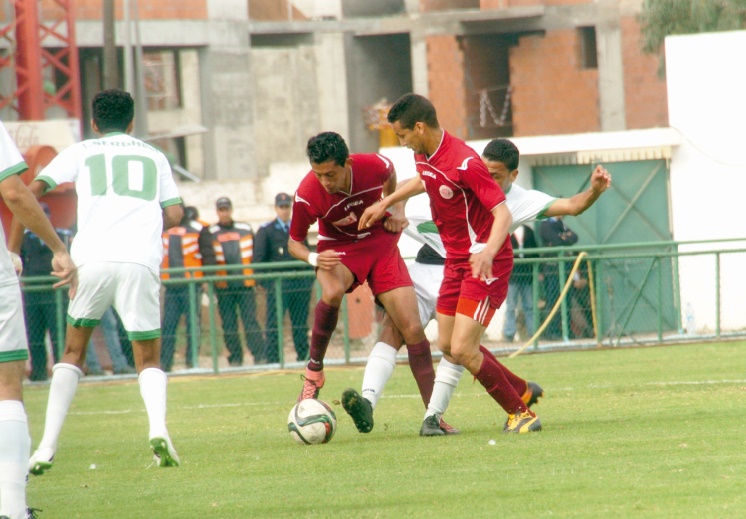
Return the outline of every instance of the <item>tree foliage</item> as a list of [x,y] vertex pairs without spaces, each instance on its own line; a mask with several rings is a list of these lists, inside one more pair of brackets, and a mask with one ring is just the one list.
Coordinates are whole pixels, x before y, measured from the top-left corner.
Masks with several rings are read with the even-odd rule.
[[650,54],[659,54],[662,50],[665,37],[670,35],[737,30],[746,28],[746,0],[644,0],[640,19],[642,27],[643,41],[643,51]]

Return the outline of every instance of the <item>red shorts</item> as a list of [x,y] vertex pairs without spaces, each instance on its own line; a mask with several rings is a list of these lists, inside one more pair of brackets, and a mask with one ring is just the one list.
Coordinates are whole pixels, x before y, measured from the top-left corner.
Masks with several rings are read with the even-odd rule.
[[369,286],[374,296],[398,288],[406,286],[413,286],[408,270],[401,256],[397,245],[400,234],[386,233],[349,243],[337,243],[320,241],[318,248],[320,252],[324,250],[334,250],[341,253],[340,260],[354,275],[355,280],[347,292],[351,292],[367,280]]
[[509,277],[512,267],[512,261],[501,260],[493,262],[492,273],[497,279],[489,283],[479,279],[472,278],[471,267],[468,260],[447,261],[444,270],[444,277],[440,290],[436,310],[442,314],[452,316],[459,313],[467,316],[487,327],[495,312],[503,303],[507,295]]

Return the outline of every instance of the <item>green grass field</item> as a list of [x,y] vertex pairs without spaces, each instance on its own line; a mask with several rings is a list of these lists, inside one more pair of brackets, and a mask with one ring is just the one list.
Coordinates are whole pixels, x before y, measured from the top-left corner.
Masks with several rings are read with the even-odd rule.
[[[369,435],[360,435],[337,401],[345,387],[361,387],[363,368],[329,369],[321,398],[333,405],[339,422],[335,438],[327,445],[307,447],[295,444],[287,434],[286,419],[301,386],[298,372],[208,377],[173,377],[169,386],[169,429],[183,464],[178,470],[153,467],[147,441],[147,421],[136,381],[81,384],[61,437],[54,468],[42,477],[29,476],[28,504],[44,510],[41,519],[86,518],[405,517],[746,517],[746,342],[712,344],[557,353],[500,359],[516,372],[543,385],[546,397],[534,408],[542,419],[544,431],[527,435],[502,435],[503,413],[471,377],[464,376],[446,418],[463,431],[461,436],[421,438],[417,435],[424,410],[408,367],[399,365],[375,413],[376,425]],[[48,386],[28,387],[25,394],[34,448],[41,437]]]

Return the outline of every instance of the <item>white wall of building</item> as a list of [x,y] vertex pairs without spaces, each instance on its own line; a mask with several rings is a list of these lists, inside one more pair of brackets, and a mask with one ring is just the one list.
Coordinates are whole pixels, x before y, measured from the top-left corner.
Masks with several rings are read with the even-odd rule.
[[668,37],[666,41],[666,72],[667,76],[670,126],[678,130],[683,138],[673,158],[671,166],[671,191],[673,206],[674,236],[678,241],[727,238],[746,235],[746,227],[735,213],[743,205],[743,194],[746,190],[746,156],[744,152],[744,122],[746,118],[746,70],[741,59],[746,55],[746,31]]
[[[744,194],[746,190],[746,156],[744,152],[744,122],[746,118],[746,71],[743,66],[743,58],[746,54],[746,31],[668,37],[665,42],[670,125],[681,134],[681,143],[674,153],[671,164],[671,194],[674,237],[677,241],[719,239],[746,237],[746,226],[742,217]],[[696,328],[700,331],[712,331],[715,324],[715,263],[712,258],[694,257],[680,260],[681,298],[684,308],[688,302],[694,310]],[[721,265],[721,307],[723,328],[746,327],[746,315],[743,311],[746,280],[743,275],[743,258],[736,262],[732,256],[725,258]],[[682,251],[709,249],[708,245],[682,247]],[[743,247],[745,242],[736,242],[731,248]]]

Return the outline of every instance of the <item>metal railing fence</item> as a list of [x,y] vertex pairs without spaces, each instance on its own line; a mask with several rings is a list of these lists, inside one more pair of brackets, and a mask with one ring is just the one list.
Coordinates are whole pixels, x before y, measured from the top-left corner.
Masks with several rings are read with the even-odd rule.
[[[486,331],[484,343],[496,352],[512,353],[538,330],[553,307],[552,292],[564,287],[571,272],[573,276],[565,293],[559,300],[556,314],[543,332],[528,347],[528,351],[535,351],[715,340],[746,336],[746,312],[741,311],[746,278],[741,267],[746,261],[746,239],[687,242],[661,242],[620,245],[531,249],[544,257],[528,259],[516,258],[516,264],[531,264],[530,312],[518,311],[518,330],[512,343],[504,340],[505,305],[498,311]],[[182,289],[182,313],[192,317],[179,320],[170,340],[173,345],[172,370],[185,369],[217,372],[245,369],[303,367],[313,324],[313,310],[320,294],[312,271],[299,262],[251,265],[253,275],[243,276],[244,265],[201,267],[204,278],[178,277],[191,269],[169,269],[170,279],[162,281],[164,292]],[[364,361],[376,341],[382,316],[366,285],[344,299],[337,330],[330,343],[325,363],[341,364]],[[43,302],[56,317],[56,329],[48,330],[46,343],[54,342],[60,353],[64,343],[67,300],[65,290],[52,290],[53,277],[23,277],[23,290],[27,305],[39,299],[35,294],[47,294]],[[220,306],[231,291],[217,287],[217,283],[232,282],[241,285],[248,279],[256,281],[253,289],[243,290],[254,304],[255,323],[243,324],[239,307],[246,299],[234,304],[236,331],[226,332],[225,321],[231,317]],[[230,363],[227,346],[238,339],[243,355],[240,363]],[[437,326],[431,323],[426,330],[436,353]],[[169,297],[162,297],[162,318],[168,311]],[[104,352],[101,335],[94,334],[98,352]],[[573,272],[575,256],[582,252],[586,254]],[[33,327],[46,323],[27,322],[30,336]],[[127,337],[123,333],[120,337],[126,351]],[[524,313],[534,314],[528,323]],[[102,353],[102,363],[106,365],[106,353]]]

